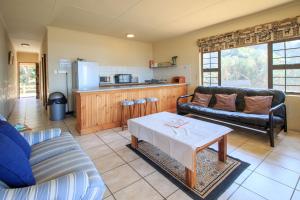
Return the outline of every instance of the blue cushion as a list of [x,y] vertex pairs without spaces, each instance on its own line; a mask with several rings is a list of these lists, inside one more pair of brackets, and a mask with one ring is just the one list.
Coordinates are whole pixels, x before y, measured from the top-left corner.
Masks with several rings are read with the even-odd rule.
[[0,134],[4,135],[8,137],[20,147],[24,152],[28,160],[30,158],[31,148],[27,141],[24,138],[14,127],[7,122],[5,121],[1,121],[0,119]]
[[14,142],[8,137],[0,133],[0,180],[7,184],[9,187],[14,188],[30,186],[35,184],[35,179],[32,173],[32,170],[29,161],[21,148]]

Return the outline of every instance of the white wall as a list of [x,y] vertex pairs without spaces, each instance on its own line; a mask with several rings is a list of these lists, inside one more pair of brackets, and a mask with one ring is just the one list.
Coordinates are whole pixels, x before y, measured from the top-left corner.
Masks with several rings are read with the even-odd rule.
[[109,68],[114,66],[121,67],[137,67],[148,68],[148,63],[151,58],[152,60],[152,44],[134,41],[107,36],[93,34],[70,30],[53,27],[47,27],[48,59],[48,92],[59,91],[66,93],[65,78],[65,74],[55,74],[54,72],[58,67],[59,59],[67,59],[73,61],[79,58],[97,62],[100,66]]
[[[1,114],[7,117],[10,113],[12,110],[15,100],[17,97],[17,74],[16,55],[14,50],[3,25],[1,19],[0,20],[0,114]],[[9,65],[8,62],[8,52],[11,51],[14,56],[14,65]]]
[[[261,24],[296,16],[300,14],[300,1],[294,1],[294,2],[258,13],[212,26],[187,34],[181,36],[158,42],[153,44],[153,53],[155,61],[159,62],[168,60],[173,56],[178,56],[177,62],[179,67],[183,67],[188,65],[191,66],[191,84],[189,88],[189,92],[192,92],[195,87],[201,84],[200,76],[201,72],[200,70],[199,49],[196,43],[198,39],[210,36],[212,36],[249,27]],[[298,111],[300,106],[300,100],[299,96],[287,96],[288,118],[288,123],[289,129],[297,130],[300,131],[300,125],[299,121],[300,117],[300,112]]]

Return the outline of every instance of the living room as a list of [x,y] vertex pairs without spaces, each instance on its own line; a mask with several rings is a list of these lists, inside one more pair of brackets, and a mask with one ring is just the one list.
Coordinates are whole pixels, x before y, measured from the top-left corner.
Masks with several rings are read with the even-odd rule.
[[[186,1],[114,0],[36,1],[0,0],[0,148],[3,153],[0,157],[0,199],[206,199],[293,199],[300,199],[300,126],[299,122],[300,94],[300,0],[247,1],[191,0]],[[25,63],[34,67],[34,97],[22,97],[21,70]]]

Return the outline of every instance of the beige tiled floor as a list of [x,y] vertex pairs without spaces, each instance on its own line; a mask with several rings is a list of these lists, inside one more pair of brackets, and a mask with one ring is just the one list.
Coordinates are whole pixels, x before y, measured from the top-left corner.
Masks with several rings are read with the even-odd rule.
[[[104,196],[106,200],[123,199],[157,199],[180,200],[191,199],[167,179],[125,146],[129,143],[130,135],[128,131],[123,131],[119,128],[99,132],[83,136],[79,136],[75,128],[75,118],[69,117],[62,121],[56,122],[49,121],[46,113],[38,101],[31,99],[23,99],[18,101],[10,118],[10,122],[15,123],[19,122],[28,124],[34,130],[39,130],[54,127],[60,127],[62,130],[71,132],[76,138],[82,147],[92,159],[104,180],[107,186],[107,190]],[[282,133],[278,135],[275,148],[269,147],[269,142],[267,137],[239,132],[234,132],[229,135],[228,144],[228,153],[233,156],[250,163],[251,165],[248,169],[243,172],[219,199],[222,200],[228,199],[233,200],[278,199],[282,200],[289,199],[295,200],[300,198],[300,134],[289,130],[288,134]],[[217,145],[213,145],[212,148],[217,148]]]

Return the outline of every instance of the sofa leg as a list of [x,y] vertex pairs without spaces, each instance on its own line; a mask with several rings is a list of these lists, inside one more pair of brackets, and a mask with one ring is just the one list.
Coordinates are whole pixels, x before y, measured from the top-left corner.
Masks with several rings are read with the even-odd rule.
[[274,134],[273,130],[270,130],[269,132],[270,142],[270,146],[272,147],[276,146],[274,144]]
[[283,129],[284,127],[284,132],[287,132],[287,123],[285,123]]

